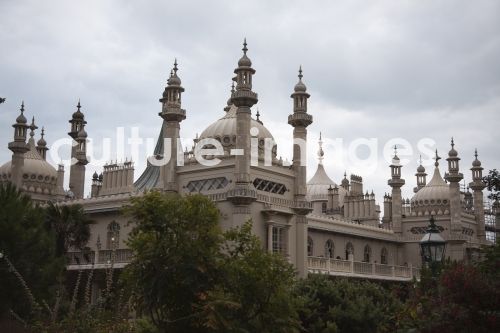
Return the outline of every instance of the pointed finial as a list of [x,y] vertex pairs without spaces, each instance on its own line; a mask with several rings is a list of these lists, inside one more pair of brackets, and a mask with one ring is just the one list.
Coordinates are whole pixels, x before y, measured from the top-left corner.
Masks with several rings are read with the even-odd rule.
[[258,107],[257,110],[256,115],[257,121],[260,121],[260,115]]
[[419,160],[420,165],[422,165],[422,156],[420,153]]
[[478,158],[477,147],[475,150],[475,154],[474,154],[476,161]]
[[35,124],[35,118],[33,115],[32,120],[32,122],[30,126],[30,127],[32,134],[34,130],[38,128]]
[[42,125],[41,134],[42,139],[44,136],[44,128]]
[[247,50],[248,52],[246,38],[244,38],[243,49],[242,49],[245,55],[246,55]]
[[174,60],[174,69],[173,67],[174,74],[176,74],[178,70],[178,66],[177,68],[178,65],[176,57]]
[[455,144],[454,145],[454,140],[452,136],[451,139],[451,147],[453,148]]
[[438,161],[442,158],[438,156],[438,152],[436,148],[435,155],[435,159],[434,157],[435,161],[435,167],[438,167],[439,166],[439,162]]
[[394,156],[397,157],[397,145],[395,145],[394,148]]
[[23,99],[20,110],[21,112],[22,113],[23,113],[25,109],[24,108],[24,101]]
[[234,82],[236,81],[232,80],[231,89],[231,93],[234,93],[235,91],[235,86]]
[[344,175],[344,179],[348,178],[346,177],[347,175],[345,170]]
[[173,70],[171,70],[170,73],[170,77],[174,76],[173,75]]
[[79,97],[77,107],[78,111],[80,111],[81,106],[80,99]]
[[302,73],[302,69],[300,64],[299,69],[299,75],[298,75],[300,82],[303,76]]
[[322,164],[324,156],[324,152],[322,148],[323,141],[322,143],[321,131],[318,143],[319,145],[318,156],[319,164]]

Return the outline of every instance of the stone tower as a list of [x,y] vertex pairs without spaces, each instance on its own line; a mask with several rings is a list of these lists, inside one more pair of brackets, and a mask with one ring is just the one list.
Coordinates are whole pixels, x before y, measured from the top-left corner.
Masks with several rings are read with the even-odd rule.
[[294,91],[291,95],[293,102],[293,112],[288,118],[288,122],[293,128],[293,137],[294,141],[293,150],[293,162],[292,166],[295,174],[294,201],[293,209],[295,214],[296,237],[295,242],[297,247],[296,262],[295,264],[298,270],[300,276],[305,277],[307,274],[307,250],[306,246],[307,242],[307,221],[306,216],[312,209],[311,203],[307,201],[306,196],[307,192],[306,181],[306,162],[307,128],[313,121],[313,116],[307,113],[307,101],[310,96],[305,85],[302,81],[302,70],[300,66],[298,75],[299,81],[294,87]]
[[414,189],[414,193],[417,193],[421,188],[425,187],[426,183],[426,178],[427,174],[425,168],[422,164],[422,159],[420,155],[420,161],[419,165],[417,169],[417,173],[415,174],[417,182],[417,186]]
[[451,142],[451,149],[448,154],[448,158],[446,159],[448,162],[448,172],[444,178],[451,184],[449,185],[450,191],[450,208],[451,228],[451,232],[459,235],[462,231],[461,220],[462,209],[461,204],[460,182],[463,178],[463,174],[459,172],[459,161],[458,152],[454,148],[454,141],[452,137]]
[[84,194],[85,174],[86,164],[88,163],[86,155],[86,146],[87,134],[84,129],[86,122],[84,118],[84,115],[81,111],[81,105],[79,100],[77,106],[77,111],[73,113],[72,118],[69,122],[71,125],[71,129],[68,134],[73,140],[71,155],[70,177],[69,182],[69,187],[75,198],[83,198]]
[[236,148],[232,153],[235,157],[235,186],[228,194],[228,200],[232,202],[234,206],[233,213],[233,224],[239,225],[243,223],[248,219],[250,212],[249,205],[256,200],[256,192],[251,185],[250,174],[250,163],[251,139],[250,141],[251,112],[250,108],[258,102],[258,95],[252,91],[252,77],[255,71],[252,67],[252,63],[247,54],[247,44],[245,39],[243,45],[243,55],[238,62],[238,67],[233,71],[236,75],[236,89],[232,94],[231,99],[233,104],[238,108],[236,112]]
[[483,194],[482,190],[486,187],[482,179],[482,172],[483,168],[480,161],[478,159],[477,148],[475,154],[475,160],[473,161],[471,170],[472,172],[472,182],[468,185],[473,191],[473,197],[474,213],[477,223],[477,235],[479,242],[483,243],[486,241],[485,228],[485,218],[484,209]]
[[388,184],[392,189],[391,195],[392,199],[391,212],[392,210],[392,229],[397,235],[401,235],[402,231],[402,204],[401,187],[405,184],[405,180],[401,178],[401,166],[399,157],[397,155],[397,146],[394,147],[395,153],[390,166],[391,170],[391,179],[388,180]]
[[[161,180],[164,190],[170,192],[178,192],[177,175],[177,166],[180,152],[182,157],[182,147],[179,147],[180,129],[180,122],[186,119],[186,111],[181,108],[181,97],[184,89],[181,85],[181,80],[177,74],[178,68],[177,60],[175,60],[173,69],[169,78],[161,99],[159,100],[162,104],[162,110],[159,114],[163,119],[163,126],[164,152],[170,154],[170,158],[161,167]],[[183,162],[183,157],[180,158]]]
[[20,110],[21,111],[20,115],[16,118],[16,123],[12,125],[14,128],[14,141],[8,143],[8,147],[13,153],[12,157],[11,178],[11,182],[20,190],[22,186],[22,171],[24,164],[24,155],[29,149],[29,148],[26,142],[27,128],[29,128],[26,117],[24,115],[24,102],[22,102]]

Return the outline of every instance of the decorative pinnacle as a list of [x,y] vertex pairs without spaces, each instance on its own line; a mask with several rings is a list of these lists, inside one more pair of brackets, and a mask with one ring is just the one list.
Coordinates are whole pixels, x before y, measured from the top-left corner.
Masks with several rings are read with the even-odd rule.
[[41,134],[42,139],[44,136],[44,128],[42,125]]
[[246,53],[248,50],[247,45],[246,38],[244,38],[243,49],[242,49],[245,55],[246,55]]
[[260,115],[259,110],[257,107],[256,117],[257,119],[255,120],[260,121]]
[[81,98],[79,98],[77,106],[77,110],[80,111],[81,106],[80,99]]
[[300,64],[299,69],[299,75],[298,75],[300,82],[303,76],[302,73],[302,69]]
[[419,160],[420,165],[422,165],[422,156],[420,153]]
[[24,108],[24,101],[22,101],[21,108],[20,109],[21,113],[23,113],[25,109]]
[[177,68],[178,65],[176,57],[174,60],[174,65],[173,70],[175,75],[176,74],[178,70],[178,66]]
[[397,145],[395,145],[394,148],[394,156],[397,157]]
[[344,179],[346,179],[347,173],[346,175],[346,170],[344,173]]
[[235,91],[234,79],[232,80],[231,89],[231,93],[234,93]]
[[452,136],[451,139],[451,147],[453,148],[455,144],[454,145],[454,140]]
[[438,161],[442,158],[438,156],[438,152],[436,148],[435,155],[435,159],[434,157],[435,161],[435,167],[438,167],[439,166],[439,162]]
[[318,157],[319,162],[321,165],[324,157],[324,152],[322,148],[322,144],[323,144],[321,132],[320,131],[320,135],[318,143],[319,144]]
[[478,158],[477,147],[475,150],[475,154],[474,154],[476,161]]

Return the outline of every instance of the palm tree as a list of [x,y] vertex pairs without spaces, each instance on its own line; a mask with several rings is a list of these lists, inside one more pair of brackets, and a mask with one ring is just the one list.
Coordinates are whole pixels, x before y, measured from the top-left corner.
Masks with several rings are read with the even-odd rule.
[[56,255],[64,255],[68,250],[70,248],[82,249],[87,243],[90,237],[90,225],[94,223],[84,211],[82,206],[77,204],[71,205],[61,205],[50,202],[49,203],[46,209],[46,219],[47,227],[55,233],[56,237]]

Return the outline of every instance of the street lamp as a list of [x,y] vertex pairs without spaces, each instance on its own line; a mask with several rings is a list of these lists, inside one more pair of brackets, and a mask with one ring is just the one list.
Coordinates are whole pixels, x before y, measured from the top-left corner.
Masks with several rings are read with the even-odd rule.
[[427,264],[431,269],[434,275],[435,271],[435,267],[441,263],[444,259],[445,249],[446,244],[444,240],[440,235],[440,231],[436,225],[435,221],[433,216],[431,216],[429,225],[426,231],[426,233],[423,237],[420,242],[422,261],[423,264]]

